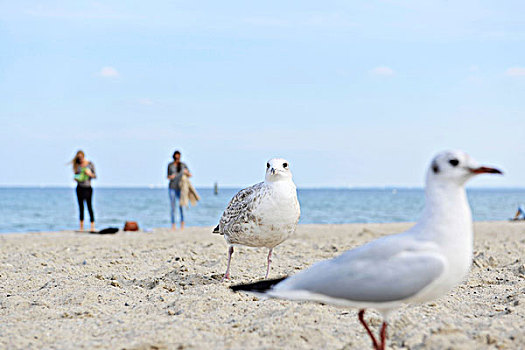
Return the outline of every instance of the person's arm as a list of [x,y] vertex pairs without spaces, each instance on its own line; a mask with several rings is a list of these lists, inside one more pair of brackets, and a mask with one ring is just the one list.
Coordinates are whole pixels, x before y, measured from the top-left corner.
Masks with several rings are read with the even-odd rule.
[[85,173],[92,179],[96,179],[96,175],[95,168],[93,164],[94,163],[90,163],[85,169]]
[[183,172],[189,179],[192,175],[189,170],[187,166],[185,164],[184,170],[183,168]]
[[176,175],[172,173],[170,166],[170,164],[168,165],[167,174],[167,178],[168,180],[172,180],[174,179]]

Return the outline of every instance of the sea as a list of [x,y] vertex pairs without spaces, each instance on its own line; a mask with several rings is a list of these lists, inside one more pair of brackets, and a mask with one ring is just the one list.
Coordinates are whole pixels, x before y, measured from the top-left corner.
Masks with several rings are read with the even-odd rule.
[[[321,189],[298,189],[298,197],[301,207],[300,224],[384,223],[391,222],[412,222],[418,220],[424,205],[424,190],[415,188],[325,188]],[[78,229],[78,207],[74,188],[14,188],[2,187],[0,191],[0,233],[40,232]],[[94,188],[94,208],[97,228],[114,227],[122,228],[125,221],[136,221],[143,230],[170,226],[168,190],[163,188]],[[507,220],[513,216],[520,203],[525,203],[525,189],[474,189],[466,189],[474,221]],[[217,196],[212,188],[196,188],[201,198],[196,206],[185,209],[185,226],[215,226],[227,204],[239,189],[233,188],[220,188]],[[86,209],[86,227],[89,227],[89,217]]]

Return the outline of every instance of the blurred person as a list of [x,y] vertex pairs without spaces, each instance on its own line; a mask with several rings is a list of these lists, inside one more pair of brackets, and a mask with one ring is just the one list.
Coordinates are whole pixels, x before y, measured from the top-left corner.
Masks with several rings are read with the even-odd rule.
[[183,175],[186,175],[188,178],[192,176],[186,164],[181,161],[181,154],[177,149],[173,154],[173,161],[168,164],[167,173],[167,178],[169,182],[170,214],[172,227],[171,225],[172,230],[176,230],[175,211],[177,198],[179,201],[180,223],[180,228],[184,230],[184,217],[183,208],[180,203],[181,189],[181,182]]
[[522,221],[523,220],[525,220],[525,205],[521,204],[522,205],[519,205],[516,213],[513,219],[511,220],[519,220],[521,216]]
[[76,191],[79,208],[80,231],[84,231],[84,202],[86,202],[87,208],[89,213],[91,226],[90,229],[93,233],[95,230],[95,219],[92,204],[93,189],[91,185],[91,180],[96,178],[95,167],[93,163],[85,158],[85,153],[81,150],[79,150],[71,162],[73,167],[74,178],[77,183]]

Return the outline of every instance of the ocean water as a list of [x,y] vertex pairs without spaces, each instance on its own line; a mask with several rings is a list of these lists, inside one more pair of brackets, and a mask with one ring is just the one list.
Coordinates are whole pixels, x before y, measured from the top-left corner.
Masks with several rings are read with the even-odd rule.
[[[424,204],[424,191],[420,189],[373,189],[298,189],[298,195],[301,206],[301,224],[317,223],[321,224],[399,222],[414,221],[418,219]],[[0,233],[12,232],[47,231],[78,229],[78,209],[75,190],[71,188],[0,188]],[[170,226],[168,189],[130,188],[94,188],[94,206],[97,229],[111,226],[122,227],[126,220],[138,221],[140,227],[146,229]],[[513,216],[519,203],[525,203],[525,189],[467,189],[474,220],[478,221],[493,220],[506,220]],[[229,201],[238,189],[220,189],[219,194],[214,196],[212,189],[200,188],[198,190],[201,200],[197,206],[185,210],[185,221],[187,226],[215,226]],[[86,208],[85,221],[90,221]]]

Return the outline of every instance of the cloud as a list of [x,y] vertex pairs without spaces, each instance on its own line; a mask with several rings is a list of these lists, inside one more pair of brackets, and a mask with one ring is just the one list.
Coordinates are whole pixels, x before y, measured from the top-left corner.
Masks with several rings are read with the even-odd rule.
[[477,65],[472,65],[469,67],[469,71],[471,72],[475,72],[479,71],[479,66]]
[[520,77],[525,76],[525,67],[511,67],[506,70],[505,75],[515,77]]
[[104,67],[99,71],[98,75],[105,78],[114,78],[119,76],[119,74],[117,70],[113,67],[108,66]]
[[379,76],[391,76],[395,74],[394,70],[386,66],[380,66],[376,67],[371,70],[370,71],[371,74]]
[[346,16],[333,12],[335,13],[304,13],[297,15],[289,16],[285,18],[281,17],[259,16],[253,17],[249,17],[242,19],[242,22],[255,26],[280,28],[283,27],[294,27],[331,28],[338,27],[342,28],[351,27],[355,27],[358,25]]
[[65,19],[69,20],[73,19],[94,20],[134,20],[141,17],[134,15],[124,13],[120,10],[110,8],[105,4],[101,2],[95,2],[84,4],[73,2],[66,4],[70,8],[62,7],[64,8],[54,7],[43,2],[36,7],[27,9],[26,8],[25,13],[30,16],[34,17],[58,19]]
[[290,26],[291,24],[289,21],[277,18],[265,17],[249,17],[242,20],[245,23],[256,26],[271,27],[281,27]]
[[155,103],[149,98],[140,98],[139,100],[138,98],[138,103],[142,105],[152,105]]

